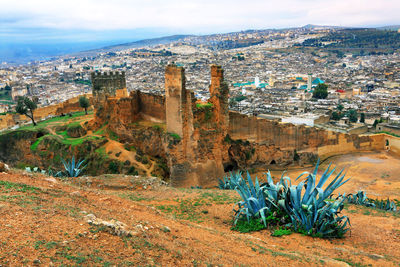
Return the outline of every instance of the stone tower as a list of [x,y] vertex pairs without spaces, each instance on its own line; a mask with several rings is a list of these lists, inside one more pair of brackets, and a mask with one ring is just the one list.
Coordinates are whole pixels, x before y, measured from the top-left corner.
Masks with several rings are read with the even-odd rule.
[[179,141],[175,142],[168,142],[166,149],[168,156],[168,164],[170,168],[171,185],[176,186],[192,186],[197,185],[204,186],[215,182],[224,175],[223,161],[228,155],[227,149],[224,146],[224,139],[227,133],[228,127],[228,87],[224,81],[222,68],[219,66],[211,66],[211,83],[209,88],[211,96],[208,102],[213,105],[204,107],[198,107],[193,92],[185,88],[185,76],[183,68],[172,65],[166,67],[165,80],[166,108],[166,124],[167,132],[179,136]]
[[92,87],[93,95],[95,102],[100,102],[104,101],[108,97],[115,97],[118,90],[126,90],[126,83],[125,72],[103,72],[105,73],[97,72],[91,72]]
[[181,137],[183,136],[183,125],[186,107],[186,98],[187,98],[185,86],[185,76],[183,67],[178,67],[174,65],[167,65],[165,73],[165,84],[166,106],[166,117],[167,131],[171,133],[175,133]]

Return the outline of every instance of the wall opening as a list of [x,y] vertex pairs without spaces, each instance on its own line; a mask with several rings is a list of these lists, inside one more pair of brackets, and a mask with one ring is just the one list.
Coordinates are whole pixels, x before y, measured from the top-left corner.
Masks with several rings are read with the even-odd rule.
[[276,165],[276,161],[274,160],[273,159],[270,163],[270,165]]
[[236,163],[237,162],[229,162],[231,163],[224,164],[224,172],[229,172],[234,171],[238,169],[238,167]]

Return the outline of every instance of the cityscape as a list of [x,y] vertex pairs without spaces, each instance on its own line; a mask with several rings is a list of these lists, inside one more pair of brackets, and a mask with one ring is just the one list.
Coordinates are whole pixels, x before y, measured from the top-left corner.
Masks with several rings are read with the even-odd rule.
[[379,2],[350,0],[316,1],[285,0],[279,1],[171,1],[167,3],[156,0],[147,2],[117,0],[113,3],[90,0],[53,3],[43,0],[33,3],[23,0],[20,4],[4,3],[0,25],[0,213],[0,266],[321,266],[398,266],[400,262],[400,25],[398,19],[399,4],[393,0]]

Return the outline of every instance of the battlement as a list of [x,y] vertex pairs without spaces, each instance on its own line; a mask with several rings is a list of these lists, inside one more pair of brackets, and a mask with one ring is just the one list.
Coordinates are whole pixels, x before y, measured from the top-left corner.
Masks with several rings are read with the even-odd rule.
[[116,97],[116,90],[126,89],[126,80],[124,71],[120,72],[116,71],[117,72],[92,72],[91,75],[93,95],[96,100],[103,100],[107,97]]

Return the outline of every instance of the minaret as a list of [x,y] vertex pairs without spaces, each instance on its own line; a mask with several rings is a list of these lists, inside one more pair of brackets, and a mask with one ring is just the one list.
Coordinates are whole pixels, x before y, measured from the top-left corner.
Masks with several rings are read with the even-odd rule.
[[310,72],[308,75],[307,85],[307,89],[309,92],[312,88],[312,75]]

